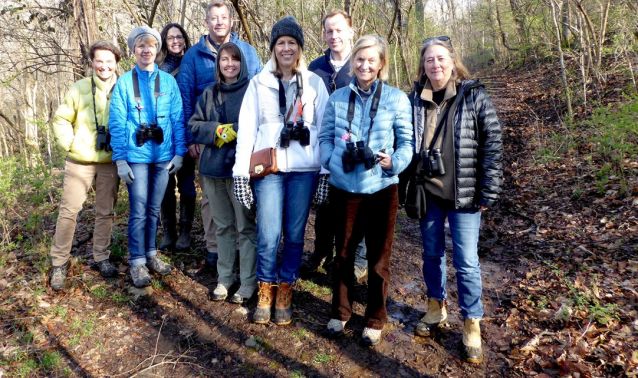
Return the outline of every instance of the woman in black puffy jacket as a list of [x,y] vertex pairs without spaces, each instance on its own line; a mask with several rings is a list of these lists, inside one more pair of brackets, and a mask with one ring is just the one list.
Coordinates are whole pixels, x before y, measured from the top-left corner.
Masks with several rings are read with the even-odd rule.
[[459,304],[464,321],[463,338],[463,351],[467,362],[479,363],[482,359],[480,320],[483,316],[481,275],[478,254],[478,244],[481,213],[494,204],[498,196],[502,182],[502,151],[501,128],[493,105],[483,86],[476,80],[468,80],[469,74],[456,53],[449,37],[441,36],[426,39],[421,50],[417,82],[410,96],[413,106],[415,146],[414,172],[410,179],[406,209],[411,216],[419,218],[423,244],[423,272],[428,298],[428,310],[415,329],[418,336],[429,336],[434,329],[447,325],[446,295],[445,221],[449,223],[453,247],[453,264],[456,271]]

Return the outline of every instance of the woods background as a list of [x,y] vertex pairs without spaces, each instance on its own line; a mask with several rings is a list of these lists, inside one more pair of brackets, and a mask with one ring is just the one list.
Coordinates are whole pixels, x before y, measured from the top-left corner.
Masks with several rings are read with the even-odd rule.
[[[628,77],[636,93],[637,2],[630,0],[413,0],[381,1],[366,0],[336,1],[274,1],[234,0],[235,30],[257,48],[263,60],[267,59],[270,27],[282,15],[293,14],[305,29],[307,61],[317,57],[325,47],[321,38],[321,18],[332,8],[346,9],[352,16],[357,35],[376,33],[386,37],[391,45],[391,83],[407,90],[415,76],[419,46],[426,36],[448,34],[472,70],[490,65],[512,67],[551,62],[549,75],[561,75],[564,94],[562,103],[556,104],[557,112],[571,118],[576,107],[600,100],[611,90],[623,90],[628,88],[609,88],[608,77],[619,74]],[[87,51],[90,44],[99,38],[116,42],[128,56],[125,40],[130,30],[137,25],[147,24],[160,30],[165,23],[177,21],[184,25],[192,41],[207,33],[203,21],[206,2],[181,0],[123,1],[68,0],[44,2],[33,0],[5,0],[0,3],[0,130],[0,157],[21,155],[30,166],[43,161],[54,162],[56,155],[48,125],[68,85],[88,73]],[[129,56],[120,63],[121,72],[129,70],[133,60]]]

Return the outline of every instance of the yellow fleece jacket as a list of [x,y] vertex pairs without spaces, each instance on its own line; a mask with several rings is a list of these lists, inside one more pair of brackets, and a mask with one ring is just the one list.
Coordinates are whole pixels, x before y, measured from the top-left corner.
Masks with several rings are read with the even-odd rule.
[[[59,146],[67,152],[70,159],[82,163],[111,163],[111,153],[103,150],[96,150],[96,140],[97,134],[95,122],[91,77],[87,77],[76,82],[72,85],[56,112],[53,121],[53,132]],[[104,82],[95,75],[92,76],[96,86],[95,101],[95,110],[99,124],[108,128],[108,116],[110,91],[117,79],[114,75],[108,82]]]

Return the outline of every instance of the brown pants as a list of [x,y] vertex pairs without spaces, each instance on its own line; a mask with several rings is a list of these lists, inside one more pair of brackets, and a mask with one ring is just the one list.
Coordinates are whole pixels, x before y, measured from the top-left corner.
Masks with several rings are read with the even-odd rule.
[[390,277],[389,264],[391,255],[398,204],[398,194],[397,185],[392,185],[373,194],[355,194],[346,192],[331,186],[331,196],[335,209],[335,220],[336,225],[335,240],[337,255],[335,261],[335,272],[333,286],[332,317],[341,320],[349,320],[352,312],[353,289],[355,281],[354,272],[354,261],[358,242],[365,237],[367,249],[368,267],[368,295],[365,315],[366,327],[377,329],[382,329],[387,320],[386,301],[388,286]]
[[80,164],[67,160],[65,164],[63,191],[53,242],[50,253],[53,266],[60,266],[66,263],[70,257],[73,239],[77,222],[77,215],[82,208],[94,180],[95,180],[95,223],[93,237],[93,255],[96,262],[108,259],[110,254],[108,249],[110,245],[113,220],[113,208],[116,201],[119,183],[116,166],[112,163],[96,164]]

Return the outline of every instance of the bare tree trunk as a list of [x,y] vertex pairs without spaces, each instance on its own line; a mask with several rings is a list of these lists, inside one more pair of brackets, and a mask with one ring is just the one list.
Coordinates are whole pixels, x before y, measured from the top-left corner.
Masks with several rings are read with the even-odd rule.
[[561,28],[562,32],[562,40],[565,47],[568,47],[572,44],[570,43],[571,37],[570,25],[571,19],[571,12],[569,4],[569,1],[563,1],[561,12],[562,16]]
[[556,8],[555,0],[550,0],[550,2],[552,13],[552,20],[554,24],[555,28],[555,32],[557,41],[557,47],[559,55],[559,59],[561,74],[561,79],[564,89],[567,107],[568,114],[568,118],[571,122],[573,119],[573,113],[571,95],[570,90],[568,85],[566,69],[564,59],[564,54],[562,49],[561,36],[561,29],[558,22],[558,16]]
[[89,66],[89,61],[88,54],[90,45],[96,40],[97,30],[97,22],[95,16],[96,13],[94,0],[73,0],[73,11],[74,23],[77,34],[81,56],[76,73],[82,72],[82,74],[76,76],[76,80],[88,73],[84,70]]
[[233,6],[236,11],[242,25],[242,27],[246,35],[247,42],[254,46],[254,43],[251,31],[248,22],[244,13],[243,10],[240,5],[239,0],[232,0],[232,2]]
[[492,40],[494,57],[496,61],[501,61],[501,52],[502,50],[501,43],[498,37],[498,31],[499,27],[496,14],[496,7],[495,0],[489,0],[488,6],[489,8],[490,34]]

